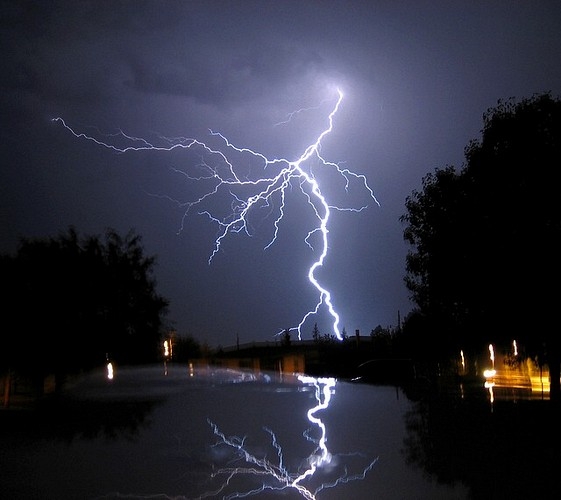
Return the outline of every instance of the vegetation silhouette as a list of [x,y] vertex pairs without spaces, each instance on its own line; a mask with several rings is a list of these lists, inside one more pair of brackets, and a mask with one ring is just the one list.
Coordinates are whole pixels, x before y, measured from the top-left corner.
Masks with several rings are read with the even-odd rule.
[[502,101],[484,114],[481,140],[472,140],[465,149],[465,163],[459,170],[449,165],[423,177],[422,190],[413,192],[406,200],[406,213],[399,218],[405,227],[404,238],[411,246],[407,256],[405,282],[416,308],[404,321],[404,335],[418,346],[417,353],[442,359],[463,351],[468,355],[491,343],[507,345],[514,339],[531,355],[548,363],[551,377],[551,399],[560,400],[561,337],[558,331],[558,320],[554,312],[560,300],[561,269],[558,248],[561,232],[561,206],[558,201],[559,181],[558,169],[561,162],[561,101],[546,92],[517,102],[513,99]]
[[423,470],[426,474],[440,483],[452,485],[460,481],[469,489],[470,497],[476,499],[561,498],[561,488],[557,471],[561,446],[560,407],[550,401],[495,401],[491,406],[483,391],[480,387],[478,392],[462,396],[458,393],[432,391],[429,396],[415,403],[405,417],[406,435],[402,451],[408,463]]
[[58,389],[67,376],[102,366],[109,360],[122,365],[147,363],[157,361],[164,317],[169,303],[156,292],[156,282],[152,275],[156,257],[145,256],[140,237],[132,231],[124,237],[109,228],[103,241],[97,236],[80,237],[73,227],[66,233],[55,238],[35,239],[22,239],[15,256],[1,255],[0,267],[3,278],[1,301],[5,311],[3,316],[4,330],[0,351],[0,372],[17,375],[32,380],[38,395],[42,394],[45,377],[54,373]]
[[78,399],[66,396],[42,398],[31,411],[0,411],[0,437],[4,440],[16,442],[20,445],[27,442],[32,443],[42,439],[49,440],[54,439],[69,443],[77,439],[93,440],[102,437],[112,441],[119,439],[133,440],[139,433],[142,428],[150,425],[149,415],[162,401],[156,398],[134,399]]

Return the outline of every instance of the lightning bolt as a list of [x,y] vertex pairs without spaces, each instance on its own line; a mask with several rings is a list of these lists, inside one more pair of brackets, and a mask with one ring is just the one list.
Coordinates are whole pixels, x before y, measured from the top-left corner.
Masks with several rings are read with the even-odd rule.
[[[209,419],[209,424],[218,440],[215,446],[224,446],[232,450],[234,454],[233,462],[241,461],[246,464],[242,466],[219,468],[211,475],[211,479],[224,478],[217,488],[198,497],[200,499],[221,495],[224,499],[243,498],[260,494],[266,491],[282,491],[288,489],[294,490],[302,497],[308,500],[316,500],[321,491],[353,481],[364,479],[366,475],[376,465],[378,458],[372,460],[356,474],[350,474],[347,466],[343,467],[343,471],[332,480],[315,487],[308,485],[319,468],[326,467],[335,461],[327,446],[327,431],[325,425],[317,413],[328,408],[336,382],[335,378],[318,378],[301,375],[297,379],[305,385],[314,386],[317,404],[306,412],[308,420],[319,432],[319,438],[312,438],[310,429],[302,435],[317,446],[304,462],[304,466],[292,474],[284,464],[283,450],[273,431],[267,428],[263,429],[270,435],[272,449],[276,457],[274,461],[267,458],[267,456],[259,457],[249,451],[244,439],[237,436],[228,437]],[[258,478],[258,485],[248,490],[229,493],[232,489],[234,480],[240,476]],[[336,469],[337,465],[332,465],[332,470]]]
[[[315,403],[306,413],[310,427],[302,433],[305,440],[313,446],[311,453],[305,458],[299,461],[300,465],[292,472],[286,464],[282,446],[273,430],[264,427],[265,433],[269,435],[269,443],[270,449],[262,450],[261,455],[251,451],[252,445],[248,443],[247,437],[227,436],[212,420],[206,419],[216,439],[212,446],[225,463],[224,468],[211,463],[209,481],[214,487],[191,499],[200,500],[219,497],[225,499],[244,498],[269,493],[282,493],[290,490],[307,500],[317,500],[321,492],[341,486],[350,482],[363,480],[378,462],[378,457],[371,459],[358,452],[332,454],[327,447],[327,427],[321,418],[321,411],[328,411],[337,382],[335,378],[328,377],[318,378],[299,374],[297,378],[304,388],[314,388]],[[144,495],[121,493],[117,492],[97,499],[133,499],[188,500],[185,496],[169,496],[164,493]],[[299,387],[298,393],[305,394]]]
[[[318,180],[312,171],[312,161],[317,161],[320,169],[333,169],[344,179],[345,191],[353,180],[361,183],[371,199],[379,204],[365,177],[324,158],[321,153],[322,142],[333,130],[335,117],[343,100],[343,93],[338,88],[336,101],[327,118],[327,125],[297,159],[292,161],[284,158],[269,159],[264,155],[251,149],[238,147],[221,134],[211,130],[210,135],[221,143],[224,149],[231,154],[247,155],[261,163],[263,173],[278,169],[269,176],[263,175],[253,179],[241,174],[226,154],[220,149],[215,149],[196,139],[158,137],[160,142],[156,144],[145,139],[129,135],[120,130],[116,134],[103,136],[77,132],[59,117],[53,119],[77,138],[89,141],[117,153],[124,153],[148,151],[167,152],[179,149],[201,149],[204,154],[216,160],[212,162],[201,160],[197,167],[203,171],[201,175],[195,177],[177,169],[173,170],[183,175],[190,181],[214,183],[212,187],[199,197],[186,203],[169,198],[184,209],[180,230],[184,227],[185,220],[192,210],[199,209],[198,214],[208,217],[219,229],[208,261],[210,265],[219,252],[225,239],[232,233],[244,233],[252,237],[251,215],[265,208],[269,215],[276,211],[273,222],[272,237],[263,249],[268,248],[275,243],[284,214],[287,190],[295,186],[300,190],[315,216],[316,224],[307,234],[305,241],[309,248],[314,251],[311,241],[313,235],[319,234],[321,243],[318,257],[308,269],[307,278],[318,294],[317,302],[302,318],[298,325],[288,330],[296,332],[301,340],[302,327],[311,315],[316,315],[324,305],[332,320],[332,331],[339,340],[343,338],[339,327],[340,317],[333,304],[331,292],[319,282],[316,276],[317,269],[323,267],[329,248],[329,222],[333,210],[359,212],[366,209],[367,204],[357,208],[336,206],[329,203],[323,194]],[[204,208],[204,203],[226,190],[231,200],[229,212],[222,216],[214,215],[212,211]],[[291,114],[286,122],[290,121],[294,115],[311,108],[304,108]],[[117,145],[116,137],[127,143],[123,146]]]

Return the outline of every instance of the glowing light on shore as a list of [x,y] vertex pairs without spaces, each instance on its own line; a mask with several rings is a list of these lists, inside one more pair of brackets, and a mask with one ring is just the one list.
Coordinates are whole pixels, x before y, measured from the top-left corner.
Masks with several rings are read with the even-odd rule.
[[491,344],[490,343],[488,347],[489,351],[489,354],[490,360],[492,364],[493,370],[495,366],[495,357],[494,346]]

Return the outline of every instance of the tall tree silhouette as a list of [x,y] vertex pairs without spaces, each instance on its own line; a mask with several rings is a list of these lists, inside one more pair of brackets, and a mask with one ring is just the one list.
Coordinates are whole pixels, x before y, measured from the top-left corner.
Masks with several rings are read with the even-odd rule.
[[156,257],[144,256],[140,235],[131,232],[123,238],[111,229],[106,232],[104,241],[96,236],[80,238],[75,229],[70,228],[67,233],[54,238],[21,240],[16,256],[2,256],[0,263],[5,279],[2,286],[2,305],[6,307],[3,324],[1,367],[26,372],[36,377],[39,383],[48,372],[59,376],[101,365],[109,354],[118,363],[145,363],[156,359],[161,326],[168,302],[156,292],[156,283],[152,275]]
[[484,114],[482,139],[470,141],[465,151],[466,164],[458,171],[449,166],[424,176],[422,190],[413,192],[406,200],[406,213],[400,219],[405,225],[404,238],[412,247],[407,256],[405,282],[421,313],[428,318],[432,331],[439,333],[439,340],[447,341],[450,348],[517,339],[523,340],[531,351],[545,350],[552,380],[552,397],[560,397],[561,341],[554,312],[559,302],[561,267],[557,249],[561,231],[561,208],[558,202],[559,170],[561,163],[561,101],[544,92],[518,102],[513,99],[502,101]]

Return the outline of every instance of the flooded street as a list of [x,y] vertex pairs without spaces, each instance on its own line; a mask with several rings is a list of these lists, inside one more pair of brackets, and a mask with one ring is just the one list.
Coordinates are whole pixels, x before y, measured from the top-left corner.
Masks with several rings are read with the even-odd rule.
[[281,379],[265,374],[256,375],[228,370],[205,370],[198,373],[174,366],[166,372],[160,366],[141,369],[117,369],[113,381],[100,372],[74,382],[57,401],[50,402],[37,412],[9,410],[2,414],[1,459],[3,497],[12,499],[175,498],[229,498],[252,494],[260,498],[466,498],[464,489],[444,487],[423,477],[422,472],[406,465],[403,450],[405,434],[404,415],[412,406],[400,389],[339,382],[334,379],[290,376]]
[[[3,498],[19,499],[170,498],[181,499],[254,497],[258,498],[391,499],[470,499],[469,488],[489,491],[489,498],[502,498],[503,471],[508,478],[510,462],[518,473],[529,458],[516,455],[527,452],[522,430],[512,437],[513,446],[493,457],[503,456],[504,465],[487,462],[491,447],[504,446],[498,433],[485,429],[501,410],[482,399],[475,413],[454,412],[427,401],[411,402],[402,389],[293,375],[285,377],[228,370],[208,369],[190,372],[187,367],[173,366],[166,370],[156,367],[116,370],[112,381],[101,371],[73,382],[57,400],[48,401],[37,410],[3,410],[0,437]],[[543,449],[537,444],[533,459],[548,462],[559,448]],[[490,475],[480,472],[477,462],[498,469]],[[477,431],[468,427],[478,424],[482,442],[478,444]],[[510,499],[516,491],[524,492],[523,484],[510,490]],[[481,484],[468,484],[472,475]],[[524,477],[511,477],[511,481],[526,481]]]

